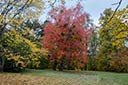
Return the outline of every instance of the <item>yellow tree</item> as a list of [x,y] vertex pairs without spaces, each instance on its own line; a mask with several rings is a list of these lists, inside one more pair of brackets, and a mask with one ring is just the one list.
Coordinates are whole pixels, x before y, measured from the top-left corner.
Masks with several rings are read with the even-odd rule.
[[107,24],[105,25],[107,26],[105,26],[101,24],[101,27],[99,31],[101,44],[106,43],[108,43],[105,41],[109,41],[108,42],[112,44],[110,45],[117,47],[115,48],[119,48],[123,46],[124,46],[124,41],[126,41],[128,34],[128,20],[127,22],[128,9],[127,11],[128,7],[127,7],[123,9],[118,11],[117,12],[116,14],[113,18],[109,23],[107,23],[106,22],[107,19],[109,19],[113,12],[111,9],[107,9],[104,11],[104,15],[100,18],[100,23],[105,23]]
[[[36,17],[36,14],[37,16],[40,12],[43,4],[43,1],[39,0],[1,0],[0,3],[0,11],[1,9],[0,14],[0,41],[2,41],[3,37],[2,35],[5,33],[8,33],[9,30],[11,30],[11,28],[19,29],[22,22],[32,17]],[[0,45],[0,69],[2,72],[5,61],[5,53],[4,51],[6,50],[4,45],[2,43],[4,42],[1,42]],[[33,11],[33,9],[36,9],[36,11]],[[3,40],[5,41],[8,39]]]
[[[110,62],[114,60],[111,58],[113,58],[111,54],[118,52],[122,49],[126,48],[125,43],[126,41],[127,43],[128,35],[128,24],[127,19],[128,11],[128,7],[123,8],[125,9],[118,10],[114,16],[109,23],[108,21],[107,23],[108,18],[109,20],[110,18],[114,12],[110,9],[106,9],[102,15],[100,19],[100,23],[101,25],[99,31],[99,52],[97,56],[98,56],[97,61],[98,59],[98,69],[101,70],[112,70],[110,69],[111,65]],[[121,57],[117,57],[120,58],[121,60]],[[122,56],[124,56],[123,53]],[[105,24],[107,25],[104,25]]]

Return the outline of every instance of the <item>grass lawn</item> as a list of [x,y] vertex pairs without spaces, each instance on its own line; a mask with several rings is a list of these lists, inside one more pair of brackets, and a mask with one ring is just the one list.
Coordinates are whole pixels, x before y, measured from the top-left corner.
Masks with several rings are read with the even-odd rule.
[[89,71],[78,71],[80,72],[74,71],[66,71],[62,72],[49,70],[33,70],[27,69],[25,72],[21,73],[0,73],[0,85],[128,85],[128,73],[117,73],[105,72]]

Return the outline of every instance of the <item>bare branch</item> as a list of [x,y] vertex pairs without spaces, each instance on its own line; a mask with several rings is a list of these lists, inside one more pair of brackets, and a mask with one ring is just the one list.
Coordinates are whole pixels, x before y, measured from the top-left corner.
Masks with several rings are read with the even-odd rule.
[[103,26],[104,27],[112,20],[116,13],[122,2],[122,0],[120,0],[117,7],[116,8],[114,12],[105,25],[104,23]]

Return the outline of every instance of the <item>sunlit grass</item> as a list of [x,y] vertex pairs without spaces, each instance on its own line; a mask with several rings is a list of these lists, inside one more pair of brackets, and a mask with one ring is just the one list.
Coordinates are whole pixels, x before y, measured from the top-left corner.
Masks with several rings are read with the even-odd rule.
[[24,72],[22,73],[1,73],[0,76],[0,85],[128,85],[128,74],[126,73],[118,73],[104,72],[88,71],[66,71],[62,72],[49,70],[31,70],[29,69]]

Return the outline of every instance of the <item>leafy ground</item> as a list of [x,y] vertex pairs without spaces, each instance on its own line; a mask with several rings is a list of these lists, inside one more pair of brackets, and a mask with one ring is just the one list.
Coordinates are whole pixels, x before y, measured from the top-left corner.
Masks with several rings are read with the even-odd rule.
[[128,73],[118,73],[104,72],[88,71],[78,71],[80,72],[74,71],[66,71],[62,72],[47,70],[32,70],[28,69],[26,72],[20,73],[1,73],[0,76],[0,85],[128,85]]

